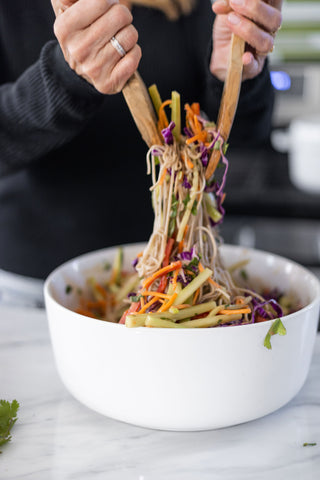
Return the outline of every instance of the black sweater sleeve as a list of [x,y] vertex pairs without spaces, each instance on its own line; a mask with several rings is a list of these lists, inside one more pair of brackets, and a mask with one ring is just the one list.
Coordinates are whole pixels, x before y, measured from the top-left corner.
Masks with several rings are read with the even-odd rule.
[[103,96],[84,80],[73,72],[68,65],[57,42],[54,40],[49,42],[42,48],[39,60],[31,66],[14,82],[0,85],[0,175],[5,175],[27,165],[69,141],[80,132],[102,102]]

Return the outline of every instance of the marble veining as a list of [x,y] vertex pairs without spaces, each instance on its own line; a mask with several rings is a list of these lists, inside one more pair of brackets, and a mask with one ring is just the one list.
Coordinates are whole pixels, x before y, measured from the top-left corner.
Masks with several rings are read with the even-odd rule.
[[[319,478],[320,464],[320,334],[316,341],[311,367],[306,383],[296,397],[286,406],[274,413],[258,420],[237,426],[213,431],[185,433],[159,431],[140,428],[107,418],[88,409],[73,398],[64,387],[56,370],[50,342],[46,316],[43,310],[0,308],[0,398],[17,399],[20,403],[19,419],[12,432],[13,436],[12,442],[2,448],[3,452],[0,458],[0,479],[49,480],[106,480],[267,480],[315,480]],[[317,446],[303,447],[304,442],[316,442]]]

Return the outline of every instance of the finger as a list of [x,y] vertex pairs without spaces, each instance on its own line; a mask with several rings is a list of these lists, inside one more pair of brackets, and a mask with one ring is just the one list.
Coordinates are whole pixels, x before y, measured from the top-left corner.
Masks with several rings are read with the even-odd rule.
[[[109,41],[99,50],[92,48],[88,49],[87,55],[83,54],[83,50],[80,51],[83,58],[79,54],[77,57],[77,61],[74,67],[78,74],[85,78],[96,86],[99,86],[102,91],[101,83],[107,79],[111,78],[112,72],[120,61],[124,58],[113,46]],[[136,48],[138,37],[138,31],[131,25],[130,25],[118,32],[116,38],[126,52],[125,56],[131,55],[131,52]],[[129,73],[133,73],[130,69]],[[137,51],[133,54],[136,55]]]
[[243,80],[253,78],[259,74],[263,67],[263,62],[265,61],[265,57],[259,59],[254,56],[252,52],[245,52],[243,56]]
[[[129,11],[120,5],[114,5],[111,9],[86,29],[81,32],[81,44],[79,41],[78,36],[74,39],[72,56],[75,56],[80,62],[84,61],[87,57],[95,55],[98,51],[102,49],[109,43],[111,38],[116,35],[118,40],[124,48],[126,52],[130,50],[138,40],[138,35],[137,31],[130,22],[132,17]],[[114,58],[114,50],[110,44],[110,55],[112,52]]]
[[129,79],[138,68],[141,57],[141,49],[139,45],[135,45],[133,49],[122,58],[115,66],[110,76],[107,71],[102,70],[100,78],[101,80],[95,84],[95,87],[102,93],[112,94],[120,92]]
[[[94,23],[97,19],[107,12],[112,6],[117,7],[127,12],[127,15],[131,15],[128,9],[122,5],[118,5],[118,0],[78,0],[69,8],[64,11],[63,16],[63,22],[65,27],[68,31],[81,30],[89,26]],[[58,15],[57,22],[59,22],[61,16]],[[132,15],[131,20],[132,22]]]
[[[111,72],[122,57],[118,51],[112,45],[109,40],[100,50],[93,54],[93,58],[98,58],[98,63],[104,64],[110,75]],[[138,33],[133,25],[129,25],[121,30],[116,34],[116,38],[126,53],[127,56],[136,45],[138,40]]]
[[261,54],[266,55],[273,50],[274,42],[274,38],[272,34],[265,31],[260,28],[252,21],[234,12],[232,12],[227,15],[227,23],[231,31],[237,35],[242,38],[258,52]]
[[[230,5],[234,11],[238,14],[247,18],[251,20],[268,32],[276,32],[279,28],[281,24],[282,18],[280,10],[276,7],[270,4],[260,0],[230,0]],[[273,4],[276,4],[275,0]]]
[[[130,52],[138,42],[138,33],[135,27],[131,24],[130,25],[122,29],[115,35],[114,35],[126,53]],[[112,47],[113,53],[114,54],[116,54],[116,58],[117,60],[122,57],[119,53],[112,45],[109,40],[108,45],[108,46]]]
[[[70,17],[66,18],[68,11],[56,19],[54,30],[57,37],[61,45],[67,45],[68,50],[67,57],[76,59],[80,62],[84,61],[86,57],[90,56],[91,50],[96,46],[95,52],[101,48],[121,29],[130,24],[132,20],[132,16],[129,10],[122,5],[116,4],[86,28],[80,29],[77,21],[71,22]],[[70,40],[70,33],[76,33]]]
[[216,0],[212,5],[212,9],[215,14],[224,14],[228,13],[232,10],[229,4],[229,0]]
[[56,17],[78,0],[51,0],[52,6],[54,10]]

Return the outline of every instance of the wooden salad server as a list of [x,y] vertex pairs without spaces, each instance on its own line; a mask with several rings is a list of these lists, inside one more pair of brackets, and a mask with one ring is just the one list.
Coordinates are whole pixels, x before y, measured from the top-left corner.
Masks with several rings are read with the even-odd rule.
[[[220,134],[225,142],[227,142],[230,133],[237,108],[241,85],[243,65],[242,60],[245,44],[244,40],[234,34],[232,34],[231,48],[227,74],[225,81],[217,122],[217,130]],[[217,167],[221,155],[219,150],[213,150],[205,174],[207,180],[209,180]]]
[[138,72],[135,72],[130,78],[122,90],[123,95],[139,131],[149,148],[153,145],[162,145],[163,141],[158,130],[156,116],[152,102],[145,84]]

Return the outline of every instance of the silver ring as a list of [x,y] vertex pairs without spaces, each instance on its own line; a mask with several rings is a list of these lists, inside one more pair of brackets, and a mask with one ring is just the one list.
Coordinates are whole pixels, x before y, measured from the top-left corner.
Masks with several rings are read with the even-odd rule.
[[126,52],[122,46],[118,41],[115,36],[113,36],[110,41],[111,44],[119,54],[122,58],[123,57],[126,55]]

